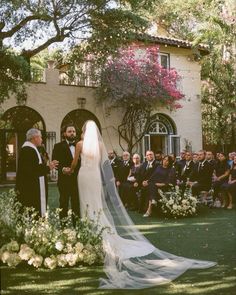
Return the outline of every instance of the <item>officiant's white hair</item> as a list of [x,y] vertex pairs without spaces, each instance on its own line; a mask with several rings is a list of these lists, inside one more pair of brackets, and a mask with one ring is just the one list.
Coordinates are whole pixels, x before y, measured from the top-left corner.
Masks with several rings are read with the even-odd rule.
[[36,136],[41,135],[41,131],[35,128],[32,128],[28,130],[26,134],[26,140],[29,141]]

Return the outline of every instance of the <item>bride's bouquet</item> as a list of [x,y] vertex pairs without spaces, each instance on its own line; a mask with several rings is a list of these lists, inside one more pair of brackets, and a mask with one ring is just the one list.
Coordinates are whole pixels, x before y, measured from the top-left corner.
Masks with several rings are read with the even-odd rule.
[[192,215],[196,214],[197,208],[197,200],[196,198],[192,196],[192,193],[190,188],[186,188],[184,192],[178,187],[180,186],[174,186],[176,187],[172,187],[171,191],[165,192],[163,192],[160,188],[158,191],[161,197],[159,201],[161,203],[161,207],[162,211],[165,215],[176,217],[183,217]]
[[48,211],[44,217],[38,217],[33,208],[24,208],[16,201],[15,192],[12,190],[7,193],[0,194],[0,228],[2,240],[0,246],[0,257],[1,261],[9,266],[15,266],[22,262],[24,262],[37,268],[43,266],[50,269],[58,267],[68,267],[78,265],[90,265],[103,263],[104,257],[102,245],[102,234],[105,229],[99,226],[99,216],[93,221],[86,219],[77,219],[74,227],[72,223],[72,213],[70,210],[67,217],[62,224],[59,216],[60,208],[53,211]]

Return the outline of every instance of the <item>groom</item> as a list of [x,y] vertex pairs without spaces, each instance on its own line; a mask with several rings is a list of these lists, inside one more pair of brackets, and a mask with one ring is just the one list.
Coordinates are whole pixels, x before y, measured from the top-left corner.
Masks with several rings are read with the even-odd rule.
[[59,161],[58,170],[58,183],[57,181],[60,197],[59,199],[60,207],[62,210],[60,213],[60,218],[66,218],[69,207],[69,201],[71,201],[71,207],[73,212],[76,216],[80,216],[79,198],[78,191],[78,186],[77,177],[80,166],[80,161],[78,164],[73,174],[68,174],[67,167],[70,167],[73,160],[75,154],[76,136],[76,128],[72,125],[68,125],[64,127],[63,132],[64,140],[54,145],[54,147],[52,155],[52,159]]

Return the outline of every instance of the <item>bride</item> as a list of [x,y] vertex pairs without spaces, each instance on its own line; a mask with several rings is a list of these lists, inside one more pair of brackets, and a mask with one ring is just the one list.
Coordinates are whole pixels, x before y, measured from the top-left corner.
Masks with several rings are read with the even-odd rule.
[[100,288],[107,289],[141,289],[167,283],[173,280],[189,269],[208,268],[214,266],[215,262],[195,260],[177,256],[160,250],[151,244],[138,230],[133,223],[126,211],[121,201],[116,188],[113,173],[101,135],[94,121],[88,121],[83,125],[82,132],[81,141],[77,143],[76,148],[75,156],[71,166],[72,173],[80,156],[81,158],[81,166],[78,177],[78,183],[80,199],[81,216],[87,216],[92,219],[99,215],[99,220],[102,227],[109,227],[111,230],[103,232],[103,247],[105,254],[104,270],[107,276],[106,279],[100,279]]

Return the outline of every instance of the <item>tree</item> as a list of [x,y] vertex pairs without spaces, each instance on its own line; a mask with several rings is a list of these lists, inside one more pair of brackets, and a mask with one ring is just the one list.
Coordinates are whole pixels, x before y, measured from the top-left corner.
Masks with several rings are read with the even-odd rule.
[[[29,69],[30,59],[37,54],[51,45],[58,42],[62,43],[66,47],[76,45],[82,41],[86,46],[79,47],[82,55],[96,48],[97,52],[107,53],[110,47],[113,48],[119,44],[130,38],[133,33],[144,30],[148,24],[147,21],[138,14],[140,7],[148,7],[151,1],[142,1],[127,0],[123,1],[105,0],[25,0],[18,1],[12,0],[2,0],[0,6],[0,50],[1,58],[8,58],[7,63],[3,61],[0,65],[1,74],[0,87],[0,103],[6,98],[8,98],[10,92],[22,95],[25,91],[23,82],[30,80]],[[18,48],[19,53],[12,53],[11,47]],[[8,70],[5,70],[7,64]],[[4,89],[7,84],[7,90]]]
[[224,150],[231,149],[236,145],[236,121],[235,117],[236,99],[235,69],[236,59],[235,51],[236,37],[236,5],[234,0],[200,0],[196,1],[188,0],[183,1],[173,0],[162,0],[157,2],[157,8],[153,9],[152,18],[159,26],[164,27],[169,34],[175,37],[180,38],[187,39],[194,42],[194,44],[204,43],[209,46],[210,54],[201,59],[202,69],[202,80],[204,81],[202,91],[203,136],[205,147],[215,145],[215,148]]
[[125,141],[131,153],[137,143],[141,140],[145,133],[152,109],[160,106],[175,109],[181,107],[178,101],[184,96],[177,88],[177,82],[179,77],[175,69],[164,69],[158,62],[158,46],[152,46],[146,47],[130,46],[129,48],[120,50],[117,58],[110,58],[102,69],[101,76],[101,86],[99,89],[99,98],[105,100],[107,105],[111,108],[117,107],[121,107],[124,113],[121,124],[118,128],[120,139],[120,146],[124,149],[121,143],[121,138]]

